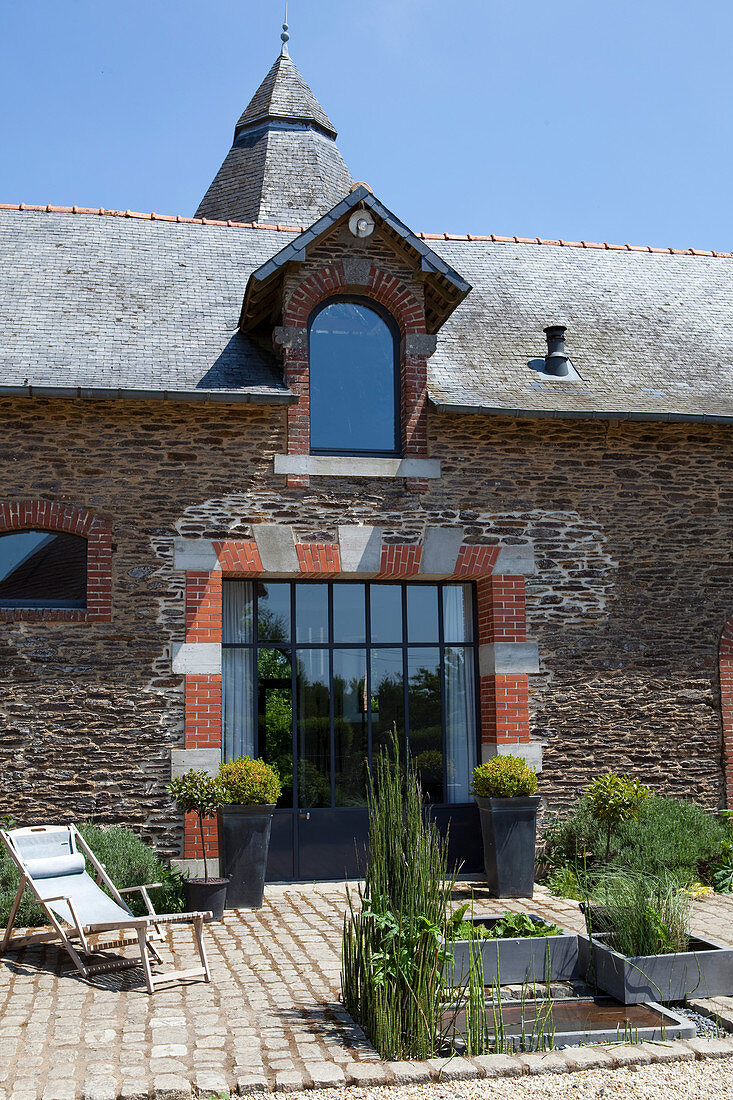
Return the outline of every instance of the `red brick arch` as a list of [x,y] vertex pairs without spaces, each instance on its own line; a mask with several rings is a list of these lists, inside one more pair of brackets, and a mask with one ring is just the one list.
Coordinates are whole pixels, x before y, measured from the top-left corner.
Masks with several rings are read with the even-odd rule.
[[111,620],[111,521],[88,510],[61,503],[38,500],[8,502],[0,504],[0,533],[34,529],[69,533],[84,537],[87,542],[87,605],[85,609],[41,608],[0,608],[0,621],[57,621],[98,622]]
[[723,764],[727,807],[733,806],[733,615],[728,621],[722,633],[719,650],[719,667],[723,745]]
[[[288,407],[288,454],[308,454],[310,450],[310,430],[309,358],[307,331],[312,311],[329,298],[343,294],[352,294],[371,299],[385,308],[394,319],[403,339],[400,359],[401,403],[401,446],[403,458],[427,458],[427,356],[424,350],[419,353],[408,351],[405,338],[426,334],[424,305],[401,279],[372,263],[365,285],[356,285],[348,283],[342,261],[336,261],[308,274],[290,293],[283,310],[283,326],[292,333],[301,330],[302,336],[299,340],[288,339],[284,351],[285,381],[298,397],[298,403]],[[290,477],[288,485],[307,485],[307,478]],[[415,483],[416,488],[424,487]]]

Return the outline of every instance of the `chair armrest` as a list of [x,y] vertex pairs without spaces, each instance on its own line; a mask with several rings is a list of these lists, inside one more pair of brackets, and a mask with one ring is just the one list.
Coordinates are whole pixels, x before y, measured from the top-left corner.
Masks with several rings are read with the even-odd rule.
[[52,902],[63,901],[69,902],[71,900],[69,895],[60,895],[59,896],[48,898],[43,898],[43,904],[47,904]]
[[162,883],[150,883],[147,884],[118,889],[119,894],[123,894],[135,891],[135,890],[144,891],[148,889],[158,888],[162,888]]

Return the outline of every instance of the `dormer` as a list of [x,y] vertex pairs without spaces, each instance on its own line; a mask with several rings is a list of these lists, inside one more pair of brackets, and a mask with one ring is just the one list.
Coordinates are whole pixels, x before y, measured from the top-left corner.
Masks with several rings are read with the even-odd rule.
[[282,356],[285,382],[299,400],[288,408],[288,453],[275,458],[275,472],[287,475],[289,486],[307,485],[310,476],[403,477],[407,488],[422,489],[440,474],[439,462],[428,456],[427,417],[427,360],[434,350],[440,327],[471,289],[469,284],[372,194],[365,184],[355,184],[349,194],[249,277],[240,318],[240,331],[273,341]]

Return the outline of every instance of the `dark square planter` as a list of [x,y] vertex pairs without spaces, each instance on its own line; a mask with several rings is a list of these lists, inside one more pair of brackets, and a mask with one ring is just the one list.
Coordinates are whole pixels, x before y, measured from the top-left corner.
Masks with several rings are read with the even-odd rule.
[[535,872],[536,816],[540,800],[539,796],[508,798],[485,798],[476,796],[476,801],[479,807],[484,851],[484,869],[491,893],[498,897],[531,897],[533,893]]
[[691,996],[702,998],[733,995],[733,949],[712,941],[696,938],[691,939],[689,951],[674,954],[634,957],[626,957],[608,946],[608,934],[594,934],[592,939],[585,934],[578,937],[580,970],[585,979],[624,1004],[637,1004],[649,1001],[671,1002],[683,1000]]
[[222,873],[230,879],[226,900],[227,908],[260,908],[263,902],[273,807],[269,806],[250,806],[228,805],[220,810],[218,820],[219,848]]
[[[510,985],[536,982],[573,980],[579,976],[577,934],[564,933],[556,936],[535,936],[506,939],[485,939],[474,941],[474,951],[480,951],[483,964],[484,982],[488,986],[498,980],[503,985]],[[457,940],[446,946],[452,950],[453,962],[448,964],[447,974],[452,985],[462,985],[469,976],[470,943],[465,940]],[[472,924],[494,927],[502,918],[473,919]],[[531,916],[532,921],[543,923],[537,916]]]

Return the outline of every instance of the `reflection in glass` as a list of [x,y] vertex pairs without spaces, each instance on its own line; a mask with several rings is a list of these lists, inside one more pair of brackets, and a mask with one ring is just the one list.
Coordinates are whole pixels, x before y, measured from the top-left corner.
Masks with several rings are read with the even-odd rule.
[[444,659],[445,679],[445,701],[447,776],[447,803],[468,802],[471,796],[469,790],[471,778],[476,762],[476,712],[474,662],[474,650],[460,647],[446,647]]
[[398,585],[390,585],[374,584],[370,586],[371,630],[371,637],[372,643],[402,643],[403,632],[402,625],[402,587]]
[[405,728],[404,713],[403,670],[402,650],[393,650],[379,649],[371,651],[371,700],[372,722],[372,748],[374,754],[379,747],[387,744],[392,726],[396,724],[398,734],[403,737]]
[[260,641],[280,643],[286,643],[290,641],[291,608],[290,599],[290,585],[286,583],[265,583],[258,582],[258,636]]
[[249,644],[253,642],[253,583],[249,581],[225,581],[222,586],[223,594],[223,605],[222,638],[224,643]]
[[255,756],[254,720],[254,698],[252,670],[252,649],[224,648],[222,654],[222,670],[223,738],[223,759],[230,760],[242,755]]
[[472,586],[468,584],[461,585],[445,585],[443,589],[443,621],[444,639],[446,643],[473,642],[473,613]]
[[289,654],[279,649],[267,648],[257,652],[258,698],[258,755],[276,768],[283,783],[283,791],[278,806],[293,806],[293,788],[292,727],[293,720],[291,666]]
[[443,772],[442,727],[440,676],[440,654],[437,648],[408,650],[408,687],[410,752],[415,762],[426,799],[432,802],[443,802]]
[[335,650],[333,656],[333,675],[336,805],[362,805],[366,803],[367,781],[367,762],[368,752],[366,650]]
[[37,608],[85,608],[86,602],[87,540],[79,536],[45,531],[19,531],[0,535],[0,607]]
[[397,444],[395,338],[390,327],[378,312],[361,303],[341,301],[327,304],[312,320],[309,339],[310,425],[311,448],[314,452],[397,453]]
[[333,639],[335,643],[363,643],[365,639],[365,586],[361,584],[341,584],[333,586],[333,625],[334,635]]
[[309,583],[296,585],[296,641],[301,643],[316,644],[328,644],[328,584]]
[[297,675],[297,697],[298,777],[299,805],[303,807],[322,807],[331,805],[331,749],[330,726],[329,655],[328,649],[298,650],[296,663]]
[[406,588],[407,604],[407,629],[409,642],[422,642],[437,643],[439,635],[438,626],[438,591],[437,586],[425,585],[411,585]]

